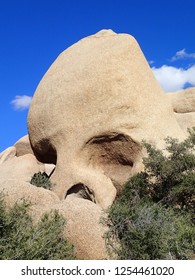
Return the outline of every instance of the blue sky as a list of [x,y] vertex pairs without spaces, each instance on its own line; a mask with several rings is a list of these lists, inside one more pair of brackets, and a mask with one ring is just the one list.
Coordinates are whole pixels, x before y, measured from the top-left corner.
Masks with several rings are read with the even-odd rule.
[[76,0],[8,0],[0,2],[0,122],[0,151],[12,145],[21,137],[27,134],[27,115],[31,98],[39,82],[50,65],[62,51],[83,37],[93,34],[102,29],[111,29],[118,33],[129,33],[136,38],[154,73],[162,86],[167,92],[179,90],[188,86],[195,86],[195,0],[165,0],[161,1],[147,0]]

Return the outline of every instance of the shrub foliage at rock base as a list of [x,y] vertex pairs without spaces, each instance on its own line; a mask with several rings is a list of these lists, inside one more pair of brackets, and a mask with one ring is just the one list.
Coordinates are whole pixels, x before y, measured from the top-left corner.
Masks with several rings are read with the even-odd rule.
[[[148,153],[148,157],[144,159],[145,170],[130,179],[126,184],[122,193],[108,211],[108,218],[106,222],[110,229],[105,237],[109,249],[111,253],[115,253],[119,259],[190,259],[195,257],[195,231],[194,220],[195,198],[195,128],[189,132],[189,138],[180,143],[176,139],[168,138],[166,140],[167,145],[165,153],[146,143],[144,145]],[[116,247],[112,241],[115,238],[119,239]]]
[[64,218],[55,211],[43,216],[39,223],[33,224],[31,216],[29,214],[29,209],[30,205],[24,201],[23,203],[14,205],[11,209],[7,209],[1,194],[0,201],[0,260],[33,260],[66,259],[68,260],[75,259],[73,248],[66,239],[63,234],[65,223]]
[[34,185],[38,187],[41,187],[46,189],[51,190],[52,188],[53,187],[48,175],[44,172],[37,172],[39,173],[35,173],[32,177],[30,182],[33,186]]

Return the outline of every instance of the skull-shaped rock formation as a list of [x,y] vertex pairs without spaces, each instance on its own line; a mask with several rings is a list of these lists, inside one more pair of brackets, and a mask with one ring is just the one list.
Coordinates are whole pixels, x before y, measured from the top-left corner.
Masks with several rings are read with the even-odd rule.
[[104,208],[108,207],[114,200],[117,192],[128,177],[142,169],[142,156],[141,143],[143,139],[162,147],[164,138],[169,135],[180,139],[184,137],[183,133],[176,120],[170,103],[167,97],[156,80],[136,40],[128,34],[117,34],[110,30],[102,30],[96,34],[83,39],[63,52],[59,56],[49,69],[38,86],[31,103],[28,118],[29,135],[32,148],[38,160],[42,162],[57,164],[51,178],[55,185],[54,192],[62,199],[71,194],[80,192],[80,194]]

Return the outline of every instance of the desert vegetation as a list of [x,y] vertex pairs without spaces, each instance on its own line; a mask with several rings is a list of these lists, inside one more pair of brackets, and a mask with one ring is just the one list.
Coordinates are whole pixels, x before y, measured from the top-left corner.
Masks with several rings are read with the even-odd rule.
[[39,173],[35,173],[32,177],[30,182],[33,186],[34,185],[38,187],[41,187],[46,189],[51,190],[52,188],[53,187],[48,175],[44,172],[37,172]]
[[[184,141],[179,143],[176,139],[170,138],[166,138],[166,150],[162,151],[147,143],[143,143],[148,155],[144,160],[145,170],[131,178],[126,184],[122,193],[108,210],[108,218],[104,221],[110,227],[105,237],[109,252],[118,256],[119,259],[194,259],[195,247],[194,241],[195,233],[194,218],[195,198],[195,129],[189,130],[189,137]],[[112,242],[116,237],[118,241],[118,244]]]
[[73,246],[69,244],[63,233],[64,231],[65,221],[63,217],[56,211],[44,214],[41,220],[37,224],[33,223],[32,219],[29,213],[30,208],[30,204],[26,201],[21,202],[20,204],[16,204],[10,208],[6,207],[4,196],[2,193],[0,199],[0,260],[35,260],[69,259],[67,260],[75,259],[74,250]]

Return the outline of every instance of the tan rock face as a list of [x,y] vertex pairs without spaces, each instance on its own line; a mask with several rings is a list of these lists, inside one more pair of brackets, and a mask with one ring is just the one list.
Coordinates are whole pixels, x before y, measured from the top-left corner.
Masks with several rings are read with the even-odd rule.
[[74,192],[78,185],[88,188],[89,192],[93,193],[96,204],[104,208],[108,207],[113,201],[122,184],[132,175],[143,168],[141,161],[142,154],[140,144],[143,139],[160,147],[167,135],[179,138],[183,138],[183,133],[177,123],[167,97],[158,84],[138,44],[132,36],[125,34],[117,34],[109,30],[104,30],[92,36],[85,38],[64,51],[51,66],[40,83],[34,95],[30,108],[28,118],[29,135],[33,150],[39,161],[56,164],[56,168],[51,178],[55,185],[54,192],[63,200],[67,194]]
[[192,113],[183,113],[185,114],[177,113],[175,114],[176,118],[178,122],[178,123],[183,130],[184,132],[185,130],[185,132],[194,127],[195,127],[195,112],[190,112]]
[[195,87],[191,87],[186,89],[179,92],[169,93],[167,95],[171,102],[177,120],[181,128],[186,132],[188,128],[190,128],[195,127]]
[[14,145],[14,146],[16,149],[16,156],[22,156],[26,154],[33,154],[33,152],[31,148],[29,140],[29,136],[27,135],[24,136],[17,141]]
[[14,158],[16,155],[16,148],[12,146],[8,148],[0,153],[0,164],[2,164],[8,160]]
[[175,113],[186,113],[195,112],[195,87],[192,87],[178,92],[168,93],[168,96],[171,100],[172,105]]
[[[36,157],[31,154],[27,154],[20,157],[16,157],[16,156],[13,157],[8,159],[0,165],[0,182],[3,181],[11,179],[16,179],[26,182],[30,182],[31,179],[34,173],[36,173],[40,171],[40,167],[37,163]],[[4,153],[5,152],[2,152],[2,157]]]
[[44,212],[49,211],[52,207],[54,205],[58,203],[59,203],[59,198],[52,192],[48,190],[42,189],[44,188],[39,188],[27,182],[17,179],[8,179],[4,181],[0,181],[0,193],[3,192],[5,199],[6,204],[8,207],[12,207],[15,203],[20,203],[25,200],[31,203],[31,207],[30,208],[34,221],[39,221]]
[[102,209],[95,204],[88,200],[75,197],[71,196],[68,196],[67,199],[53,206],[53,209],[58,209],[59,213],[63,215],[67,221],[65,233],[69,240],[75,247],[77,256],[81,259],[108,259],[109,257],[106,248],[105,241],[103,237],[108,228],[101,223],[101,220],[104,214],[103,215]]

